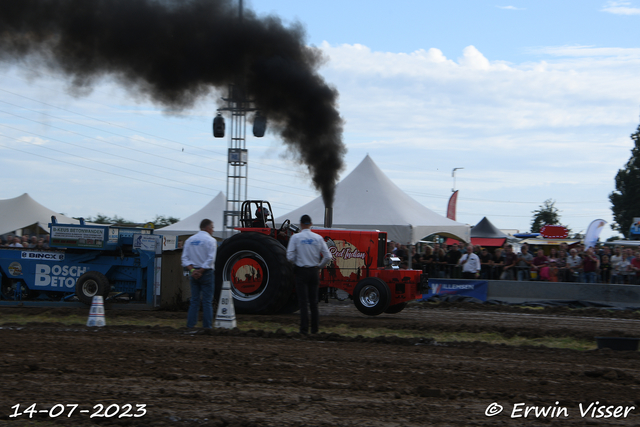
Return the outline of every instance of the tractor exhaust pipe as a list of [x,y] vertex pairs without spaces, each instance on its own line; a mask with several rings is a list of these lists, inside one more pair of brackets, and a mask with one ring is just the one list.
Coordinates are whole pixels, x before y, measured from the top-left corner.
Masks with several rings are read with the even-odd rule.
[[333,218],[333,208],[329,207],[326,207],[325,209],[324,224],[324,228],[332,228]]

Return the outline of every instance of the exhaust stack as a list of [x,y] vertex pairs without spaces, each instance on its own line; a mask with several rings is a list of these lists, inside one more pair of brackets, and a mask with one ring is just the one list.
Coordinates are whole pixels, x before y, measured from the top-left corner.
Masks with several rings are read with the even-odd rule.
[[332,228],[333,218],[333,208],[329,207],[326,207],[325,210],[324,223],[324,227],[327,228]]

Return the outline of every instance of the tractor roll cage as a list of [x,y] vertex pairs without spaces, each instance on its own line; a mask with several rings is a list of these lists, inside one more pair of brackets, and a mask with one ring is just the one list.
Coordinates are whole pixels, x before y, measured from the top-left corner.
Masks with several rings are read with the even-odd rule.
[[[261,200],[248,200],[243,202],[240,213],[240,222],[243,228],[269,228],[276,229],[275,225],[273,211],[269,202]],[[265,216],[265,209],[269,211]]]

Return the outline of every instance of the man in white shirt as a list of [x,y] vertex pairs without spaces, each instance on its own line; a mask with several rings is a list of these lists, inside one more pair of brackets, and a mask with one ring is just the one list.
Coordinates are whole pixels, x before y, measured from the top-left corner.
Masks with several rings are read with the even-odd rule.
[[466,249],[467,251],[460,259],[458,263],[462,266],[462,273],[464,279],[477,279],[481,268],[480,258],[473,252],[473,245],[468,245]]
[[300,326],[300,333],[306,335],[309,331],[309,305],[311,313],[311,334],[317,333],[319,328],[318,296],[319,282],[319,269],[331,262],[332,256],[323,238],[310,230],[312,224],[311,219],[308,215],[303,215],[300,221],[301,229],[300,233],[294,234],[289,241],[287,249],[287,259],[294,264],[294,271],[296,290],[298,297],[301,321]]
[[183,267],[186,267],[190,274],[190,280],[191,296],[187,322],[187,328],[193,328],[197,324],[200,304],[202,300],[203,322],[203,327],[211,329],[213,325],[213,307],[214,285],[214,268],[217,246],[217,242],[212,236],[214,225],[212,221],[208,219],[203,219],[200,224],[200,231],[196,234],[190,237],[185,243],[181,259]]
[[614,250],[614,255],[610,257],[610,261],[612,270],[611,279],[611,283],[616,284],[622,284],[623,282],[621,273],[620,266],[623,260],[622,252],[620,247],[616,246]]
[[566,266],[568,270],[569,277],[569,281],[573,282],[577,282],[581,281],[580,278],[580,274],[582,271],[583,260],[578,254],[577,249],[573,248],[569,250],[570,256],[567,257]]

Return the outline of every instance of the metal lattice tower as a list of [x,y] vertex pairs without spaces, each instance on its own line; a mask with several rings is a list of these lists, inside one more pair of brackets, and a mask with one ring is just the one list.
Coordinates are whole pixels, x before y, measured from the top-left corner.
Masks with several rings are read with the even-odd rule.
[[229,111],[231,115],[227,170],[227,186],[226,190],[227,202],[227,208],[224,212],[224,231],[225,237],[229,237],[234,227],[239,227],[241,205],[247,198],[248,172],[248,151],[246,147],[246,113],[257,110],[251,106],[251,102],[246,99],[240,85],[229,85],[229,98],[222,98],[227,102],[227,106],[217,111]]
[[[230,237],[233,232],[233,228],[240,226],[240,212],[242,204],[247,198],[248,174],[248,151],[246,147],[246,113],[257,111],[251,100],[246,98],[243,79],[241,76],[235,83],[229,86],[228,97],[222,99],[228,103],[226,107],[220,108],[217,112],[226,111],[231,112],[231,121],[230,126],[227,171],[227,186],[226,190],[227,204],[224,213],[224,223],[223,227],[224,237]],[[243,1],[239,0],[239,19],[242,24],[243,18]],[[262,133],[257,133],[254,122],[254,135],[263,136],[266,123],[263,121]]]

